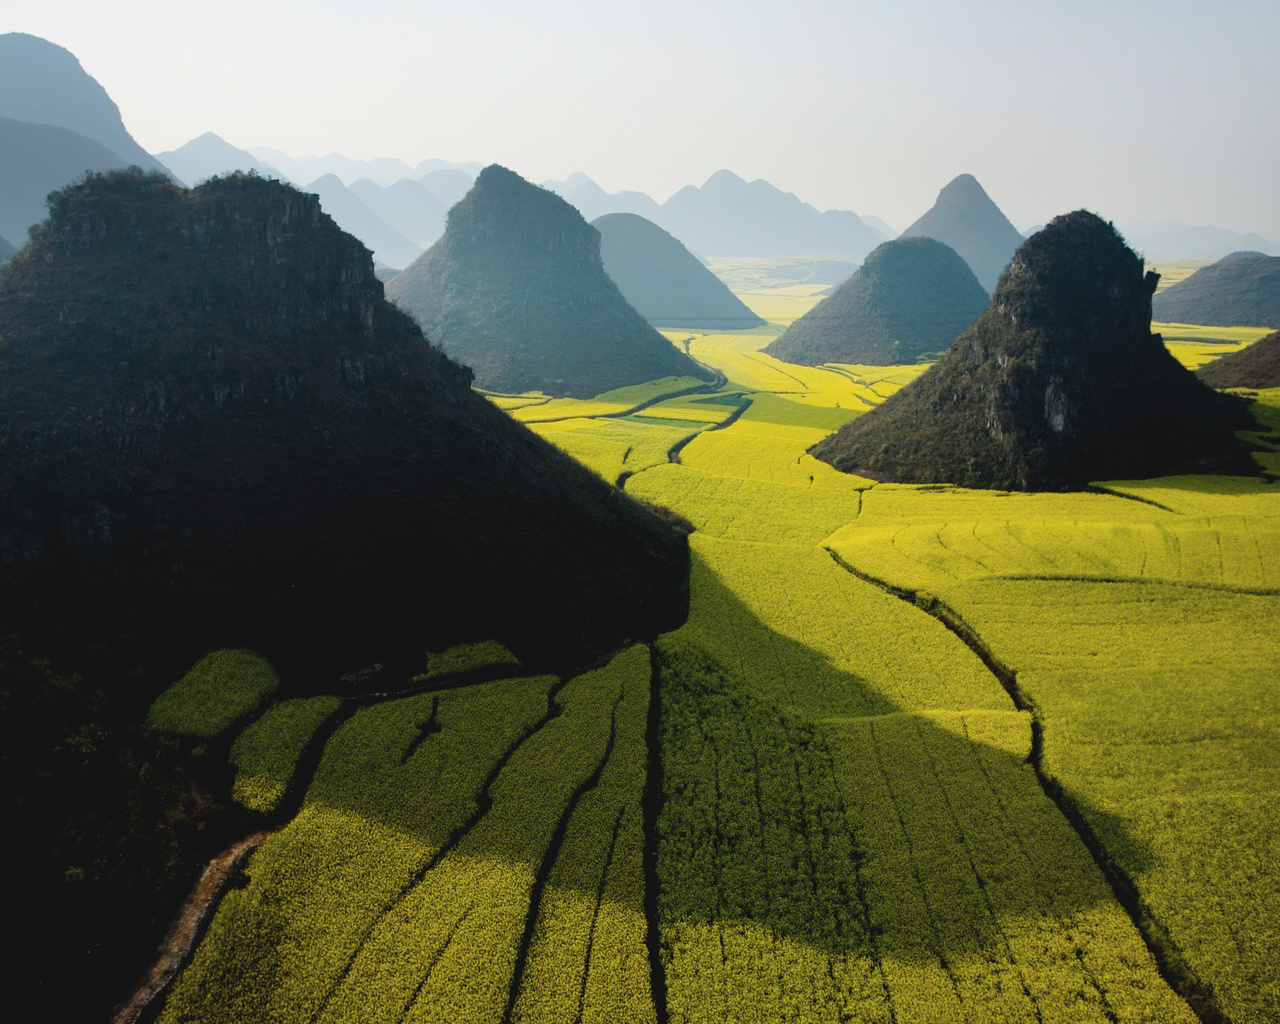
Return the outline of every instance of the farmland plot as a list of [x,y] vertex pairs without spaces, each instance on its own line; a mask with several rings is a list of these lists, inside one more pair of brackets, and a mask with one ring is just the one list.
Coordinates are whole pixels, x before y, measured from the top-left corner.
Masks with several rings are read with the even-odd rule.
[[301,813],[286,829],[264,843],[248,866],[249,885],[227,894],[196,957],[174,987],[162,1021],[500,1021],[510,1007],[519,1019],[613,1020],[653,1018],[643,908],[641,793],[646,773],[644,738],[650,683],[648,650],[634,646],[605,667],[562,684],[550,677],[515,679],[393,701],[359,711],[331,740]]

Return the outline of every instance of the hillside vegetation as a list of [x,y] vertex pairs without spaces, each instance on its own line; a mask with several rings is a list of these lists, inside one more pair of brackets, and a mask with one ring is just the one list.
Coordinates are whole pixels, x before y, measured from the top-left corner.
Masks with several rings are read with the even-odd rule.
[[1210,265],[1203,267],[1155,297],[1152,304],[1153,314],[1159,320],[1195,324],[1211,324],[1221,326],[1280,327],[1280,257],[1245,251],[1233,253]]
[[795,322],[768,349],[769,354],[784,361],[807,365],[838,363],[900,365],[938,356],[986,309],[988,295],[963,259],[951,248],[929,237],[904,238],[884,243],[869,255],[863,265],[825,300]]
[[[316,199],[277,182],[237,175],[183,191],[159,176],[121,172],[55,194],[50,218],[0,276],[0,502],[5,606],[38,629],[87,614],[104,632],[127,627],[166,645],[218,634],[276,657],[344,660],[396,636],[449,641],[482,615],[506,641],[575,657],[651,631],[682,612],[685,545],[662,522],[505,417],[469,388],[471,374],[428,343],[414,321],[384,300],[367,250],[322,214]],[[519,595],[491,583],[499,571],[529,580]],[[423,580],[449,580],[450,600],[442,603]],[[531,618],[523,606],[533,597],[541,613]]]
[[1237,352],[1231,353],[1197,368],[1197,375],[1206,383],[1215,388],[1235,388],[1266,389],[1280,387],[1280,331],[1276,331],[1256,341]]

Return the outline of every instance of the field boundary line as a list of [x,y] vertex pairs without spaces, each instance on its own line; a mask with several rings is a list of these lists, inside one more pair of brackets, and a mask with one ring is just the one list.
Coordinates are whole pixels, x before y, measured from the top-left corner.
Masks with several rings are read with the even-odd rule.
[[1081,840],[1120,905],[1148,949],[1164,982],[1182,999],[1203,1024],[1231,1024],[1217,1004],[1211,987],[1205,984],[1191,968],[1176,943],[1142,897],[1135,883],[1112,857],[1075,802],[1056,779],[1043,768],[1043,724],[1039,708],[1018,684],[1016,672],[1003,664],[956,611],[934,596],[895,586],[858,570],[829,548],[825,548],[836,563],[851,574],[886,591],[936,619],[965,643],[997,677],[1017,708],[1031,713],[1032,745],[1028,760],[1043,790]]

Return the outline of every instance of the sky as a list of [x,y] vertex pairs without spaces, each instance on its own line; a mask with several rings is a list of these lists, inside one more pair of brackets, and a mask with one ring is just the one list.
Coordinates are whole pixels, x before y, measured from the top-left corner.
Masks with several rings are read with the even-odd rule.
[[538,0],[384,0],[372,6],[334,0],[223,0],[210,4],[84,0],[0,0],[0,31],[26,31],[68,48],[115,100],[132,135],[151,153],[172,149],[209,130],[240,147],[269,146],[291,153],[498,162],[536,182],[584,171],[609,192],[634,188],[659,200],[726,167],[748,180],[762,178],[816,206],[874,214],[901,230],[930,207],[940,188],[959,173],[972,173],[1020,230],[1081,206],[1121,224],[1173,219],[1280,237],[1280,8],[1276,0],[967,0],[786,0]]

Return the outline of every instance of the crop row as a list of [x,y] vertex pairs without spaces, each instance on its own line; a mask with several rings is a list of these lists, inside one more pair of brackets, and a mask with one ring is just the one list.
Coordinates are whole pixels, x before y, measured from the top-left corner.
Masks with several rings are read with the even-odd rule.
[[183,677],[160,694],[150,708],[146,721],[148,727],[167,732],[212,739],[221,735],[234,723],[252,714],[278,687],[279,679],[274,670],[261,656],[251,651],[226,649],[213,652],[200,659]]
[[504,681],[389,702],[360,711],[332,737],[298,818],[261,847],[247,868],[249,886],[227,894],[192,964],[180,978],[164,1010],[164,1021],[499,1021],[514,1000],[520,1020],[559,1020],[565,992],[572,994],[581,1021],[653,1018],[645,933],[640,802],[645,776],[644,736],[650,681],[647,648],[626,650],[607,666],[559,685],[548,677]]
[[1026,714],[1011,711],[882,715],[808,722],[760,696],[757,688],[707,651],[700,636],[684,630],[660,639],[664,800],[659,825],[660,918],[671,1021],[1147,1021],[1192,1022],[1188,1009],[1159,980],[1154,964],[1077,837],[1024,766],[1030,735]]
[[1194,974],[1213,991],[1220,1009],[1235,1023],[1280,1020],[1280,983],[1274,967],[1274,948],[1280,932],[1280,882],[1272,869],[1280,853],[1280,800],[1274,788],[1280,769],[1280,642],[1270,625],[1280,620],[1280,598],[1165,585],[1024,581],[983,581],[956,586],[948,597],[1003,661],[1017,668],[1020,687],[1035,701],[1044,723],[1044,769],[1064,788],[1107,851],[1129,877]]
[[297,761],[315,730],[341,707],[341,699],[332,695],[288,700],[274,704],[261,716],[242,731],[230,750],[230,762],[237,771],[232,793],[234,799],[250,810],[265,813],[274,811],[292,779]]

